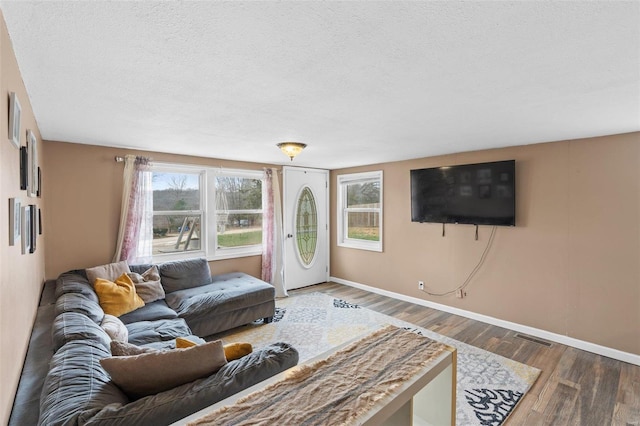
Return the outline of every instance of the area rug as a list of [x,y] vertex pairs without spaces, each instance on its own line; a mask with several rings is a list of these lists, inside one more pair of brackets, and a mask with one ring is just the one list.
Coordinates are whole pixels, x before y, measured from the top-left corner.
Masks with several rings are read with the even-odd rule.
[[300,353],[300,363],[343,343],[388,325],[394,325],[457,348],[457,388],[456,421],[458,425],[466,426],[479,425],[498,426],[502,424],[538,377],[540,370],[458,341],[406,322],[321,293],[312,293],[291,296],[276,301],[276,314],[272,323],[264,325],[260,322],[241,327],[214,337],[222,338],[225,343],[238,342],[250,342],[256,349],[277,341],[290,342]]

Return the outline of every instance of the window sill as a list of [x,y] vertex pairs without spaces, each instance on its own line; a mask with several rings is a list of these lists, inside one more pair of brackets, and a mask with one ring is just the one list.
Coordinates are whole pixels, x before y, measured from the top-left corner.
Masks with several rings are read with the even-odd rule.
[[377,242],[377,243],[358,242],[354,242],[350,241],[351,242],[339,242],[337,245],[340,247],[355,249],[362,250],[379,252],[383,252],[382,243]]
[[217,254],[212,256],[208,256],[207,259],[208,261],[212,261],[230,259],[247,257],[260,256],[262,255],[262,249],[257,250],[245,251],[240,252],[228,253],[223,253],[219,250]]
[[206,257],[205,258],[209,261],[223,260],[230,259],[247,257],[260,256],[262,255],[262,248],[255,248],[257,249],[245,250],[233,250],[227,251],[223,249],[219,249],[215,255],[206,255],[204,251],[199,251],[181,252],[162,254],[153,256],[153,263],[162,263],[172,261]]

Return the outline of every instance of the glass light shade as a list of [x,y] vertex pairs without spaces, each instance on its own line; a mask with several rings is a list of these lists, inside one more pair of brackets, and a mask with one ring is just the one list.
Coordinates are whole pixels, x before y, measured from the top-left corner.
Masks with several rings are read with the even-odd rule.
[[289,156],[292,162],[294,157],[301,153],[306,146],[306,144],[298,142],[284,142],[276,144],[285,155]]

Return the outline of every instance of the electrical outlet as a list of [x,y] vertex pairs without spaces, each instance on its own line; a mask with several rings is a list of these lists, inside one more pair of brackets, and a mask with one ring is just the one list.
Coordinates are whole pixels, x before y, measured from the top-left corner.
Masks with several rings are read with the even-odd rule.
[[422,281],[418,281],[418,286],[419,290],[424,290],[424,282]]

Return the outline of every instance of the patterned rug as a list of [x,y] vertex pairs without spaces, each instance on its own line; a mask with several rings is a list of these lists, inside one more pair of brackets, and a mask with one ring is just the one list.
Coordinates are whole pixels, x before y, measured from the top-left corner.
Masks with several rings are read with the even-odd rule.
[[336,346],[390,324],[450,345],[457,349],[457,394],[456,421],[459,426],[485,425],[496,426],[503,424],[516,405],[537,379],[540,370],[469,345],[406,322],[321,293],[293,295],[276,301],[276,314],[272,323],[265,325],[259,322],[238,328],[216,336],[226,343],[237,342],[250,342],[256,349],[277,341],[289,342],[299,351],[301,363]]

